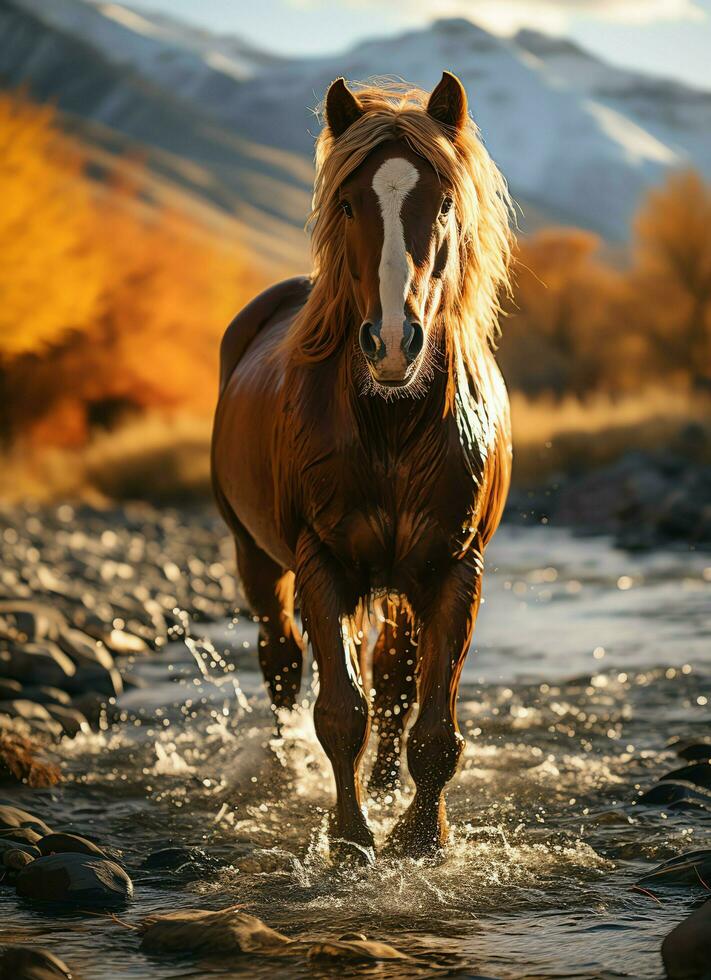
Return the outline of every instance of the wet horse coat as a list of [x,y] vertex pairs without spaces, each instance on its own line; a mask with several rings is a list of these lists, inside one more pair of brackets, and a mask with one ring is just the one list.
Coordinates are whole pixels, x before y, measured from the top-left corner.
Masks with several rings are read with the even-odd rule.
[[[319,670],[319,692],[314,711],[316,732],[333,767],[338,797],[330,828],[333,845],[350,854],[370,855],[373,841],[362,802],[358,770],[373,715],[380,739],[370,789],[387,791],[398,784],[400,739],[415,701],[420,709],[407,739],[407,760],[417,793],[389,839],[393,851],[418,855],[443,845],[447,834],[442,789],[455,772],[463,743],[456,724],[456,691],[479,605],[484,549],[499,522],[509,482],[510,446],[507,397],[485,333],[461,318],[484,308],[475,291],[475,264],[482,271],[480,288],[492,295],[503,282],[506,256],[495,256],[489,267],[475,248],[507,250],[508,228],[498,228],[505,210],[480,198],[467,223],[467,193],[457,183],[459,158],[469,152],[498,175],[468,127],[465,96],[458,80],[447,74],[425,105],[419,92],[399,99],[375,89],[353,96],[339,80],[328,90],[326,166],[344,158],[336,180],[321,185],[321,233],[330,235],[314,277],[289,280],[263,293],[234,320],[223,340],[220,395],[213,436],[213,477],[218,504],[235,537],[238,565],[247,598],[260,621],[260,662],[275,707],[293,706],[301,679],[303,642],[293,622],[294,592]],[[357,615],[374,596],[385,597],[386,612],[373,655],[373,710],[359,680]],[[420,130],[437,148],[431,159],[416,151]],[[470,228],[479,228],[479,240],[472,242]]]

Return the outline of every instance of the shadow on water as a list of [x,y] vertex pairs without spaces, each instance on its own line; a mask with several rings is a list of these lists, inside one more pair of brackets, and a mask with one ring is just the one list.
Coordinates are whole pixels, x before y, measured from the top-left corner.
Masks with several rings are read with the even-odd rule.
[[[64,746],[67,780],[61,789],[32,794],[32,809],[64,829],[71,827],[121,850],[136,887],[135,901],[118,915],[130,925],[149,913],[191,907],[219,908],[236,902],[290,936],[319,938],[363,931],[431,965],[326,966],[295,960],[287,964],[247,957],[228,963],[153,958],[137,952],[136,934],[107,917],[56,913],[20,903],[10,890],[0,889],[1,937],[39,937],[87,978],[236,976],[432,976],[544,978],[659,977],[661,939],[689,906],[689,894],[668,892],[658,897],[629,890],[646,869],[669,856],[703,845],[711,820],[705,812],[635,806],[637,795],[677,762],[668,741],[707,731],[709,568],[699,556],[676,554],[629,558],[600,540],[576,540],[563,533],[503,529],[493,550],[477,648],[464,673],[458,717],[468,741],[461,769],[448,794],[453,843],[441,861],[379,861],[370,869],[337,868],[329,863],[325,830],[333,790],[328,765],[315,736],[309,707],[314,691],[304,691],[305,707],[284,719],[277,738],[255,666],[255,628],[246,621],[214,627],[192,652],[180,643],[134,665],[134,672],[149,683],[122,696],[117,722],[102,733],[78,737]],[[380,844],[412,792],[408,785],[391,799],[369,802],[369,817]],[[198,848],[154,857],[167,847]]]

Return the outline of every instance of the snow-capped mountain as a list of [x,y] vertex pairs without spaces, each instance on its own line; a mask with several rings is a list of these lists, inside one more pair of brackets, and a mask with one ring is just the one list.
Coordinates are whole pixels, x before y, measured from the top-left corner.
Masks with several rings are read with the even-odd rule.
[[584,98],[591,98],[633,121],[671,149],[683,163],[691,165],[711,179],[711,93],[669,79],[659,78],[613,66],[597,58],[574,43],[530,30],[521,30],[514,38],[516,45],[534,56],[548,76]]
[[238,206],[258,223],[260,213],[283,219],[293,226],[303,221],[313,139],[320,125],[313,111],[331,80],[341,74],[353,80],[392,74],[431,90],[445,67],[459,74],[468,89],[471,109],[489,149],[524,209],[523,229],[542,220],[577,224],[597,230],[610,239],[624,240],[641,194],[671,169],[692,164],[711,176],[711,93],[612,67],[569,42],[528,31],[504,40],[463,19],[443,20],[399,36],[362,42],[342,54],[315,58],[276,58],[233,37],[220,37],[167,16],[94,0],[0,0],[0,74],[7,84],[27,84],[39,98],[55,97],[61,107],[155,148],[177,168],[180,158],[200,164],[205,195],[226,208]]
[[535,57],[517,45],[490,34],[465,20],[442,20],[429,27],[392,38],[361,43],[344,54],[327,58],[293,60],[244,82],[225,116],[237,129],[257,141],[307,153],[317,124],[310,110],[332,78],[342,74],[354,80],[392,73],[430,90],[438,82],[443,66],[457,73],[469,91],[471,109],[491,153],[509,181],[514,193],[564,218],[596,229],[613,238],[625,238],[631,215],[644,188],[659,181],[666,168],[678,166],[682,159],[673,149],[609,105],[587,97],[550,77]]

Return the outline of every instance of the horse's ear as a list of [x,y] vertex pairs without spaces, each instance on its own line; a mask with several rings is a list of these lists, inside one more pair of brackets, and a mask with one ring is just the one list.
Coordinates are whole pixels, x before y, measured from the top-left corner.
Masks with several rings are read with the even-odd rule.
[[440,81],[430,95],[427,107],[427,113],[440,123],[453,129],[456,135],[464,126],[467,119],[467,97],[463,86],[457,76],[445,70]]
[[339,137],[358,119],[363,115],[364,109],[355,95],[349,91],[342,76],[331,83],[326,96],[326,120],[335,138]]

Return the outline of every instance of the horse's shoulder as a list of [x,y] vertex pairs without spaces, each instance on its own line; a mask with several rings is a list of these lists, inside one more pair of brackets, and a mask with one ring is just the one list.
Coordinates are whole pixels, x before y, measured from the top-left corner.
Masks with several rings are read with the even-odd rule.
[[235,368],[251,343],[265,324],[269,322],[279,310],[292,308],[296,310],[302,306],[308,297],[311,287],[311,279],[307,276],[297,276],[272,285],[249,302],[233,319],[225,331],[220,348],[220,392],[224,389]]

